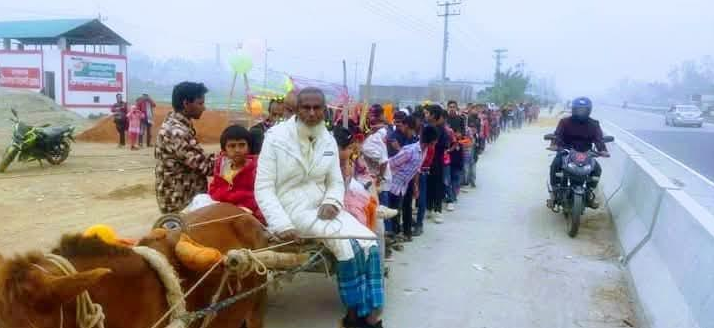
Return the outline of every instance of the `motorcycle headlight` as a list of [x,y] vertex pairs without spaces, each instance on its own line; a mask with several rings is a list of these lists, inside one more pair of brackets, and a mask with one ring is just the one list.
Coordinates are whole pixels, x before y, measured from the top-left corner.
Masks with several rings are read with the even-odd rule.
[[590,171],[592,169],[592,165],[588,164],[587,164],[583,166],[583,169],[586,171]]
[[577,167],[577,165],[575,163],[571,162],[567,164],[568,168],[571,169],[576,169]]

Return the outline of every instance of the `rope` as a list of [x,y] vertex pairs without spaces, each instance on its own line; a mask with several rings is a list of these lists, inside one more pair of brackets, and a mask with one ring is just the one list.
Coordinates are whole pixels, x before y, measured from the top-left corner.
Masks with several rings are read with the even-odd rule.
[[279,274],[276,278],[270,280],[250,290],[238,295],[226,299],[220,302],[211,305],[203,309],[185,315],[181,319],[186,326],[197,320],[205,318],[210,315],[214,315],[226,308],[266,288],[279,280],[292,276],[297,273],[305,270],[315,265],[315,260],[320,257],[325,248],[324,246],[302,265],[286,273]]
[[176,321],[176,319],[187,312],[183,291],[180,284],[180,280],[176,271],[163,254],[154,249],[143,246],[138,246],[131,248],[134,252],[142,256],[145,261],[150,265],[157,274],[166,291],[167,304],[171,308],[169,321]]
[[243,213],[235,215],[234,215],[208,221],[191,224],[188,226],[191,228],[210,224],[225,221],[234,219],[249,215],[253,215],[250,213]]
[[[211,305],[216,304],[223,293],[231,276],[235,276],[238,282],[237,291],[240,291],[240,281],[253,272],[259,275],[267,275],[268,269],[266,265],[249,249],[242,249],[240,250],[230,250],[224,258],[225,269],[221,279],[220,285],[214,294],[211,300]],[[217,315],[215,312],[206,316],[203,321],[201,328],[207,328]]]
[[[104,328],[104,323],[105,315],[101,306],[101,305],[92,302],[89,292],[85,291],[77,296],[77,302],[76,317],[77,323],[80,328]],[[62,271],[67,276],[79,273],[68,260],[61,256],[53,254],[45,254],[46,259]]]
[[[184,296],[184,298],[188,297],[218,266],[222,262],[218,261],[190,288]],[[168,310],[155,324],[150,327],[152,328],[156,328],[175,310],[179,303],[177,303]],[[104,327],[99,327],[102,328]]]

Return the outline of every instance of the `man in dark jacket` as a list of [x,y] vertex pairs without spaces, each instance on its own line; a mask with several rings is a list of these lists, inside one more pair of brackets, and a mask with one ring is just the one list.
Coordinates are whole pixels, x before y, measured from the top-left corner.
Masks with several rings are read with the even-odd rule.
[[465,132],[466,122],[464,115],[463,117],[459,112],[458,104],[455,100],[450,100],[447,104],[448,111],[447,124],[454,132],[458,132],[462,134],[466,133]]
[[123,101],[123,97],[121,93],[117,93],[116,98],[117,102],[113,105],[112,104],[111,110],[119,137],[118,147],[125,147],[125,141],[126,131],[128,127],[127,119],[128,109],[127,103]]
[[287,118],[285,116],[286,112],[283,98],[277,98],[275,99],[271,99],[268,106],[268,117],[263,121],[250,128],[250,132],[252,140],[251,148],[256,155],[260,154],[264,138],[265,132],[274,125],[281,122]]
[[[561,119],[555,133],[555,147],[557,147],[558,152],[553,161],[550,168],[550,184],[555,186],[558,182],[556,175],[562,168],[562,158],[566,154],[560,150],[566,149],[570,149],[580,152],[586,152],[592,149],[593,143],[601,157],[610,157],[603,139],[603,133],[598,121],[589,117],[592,110],[592,102],[586,97],[574,99],[572,105],[572,116]],[[596,162],[591,176],[600,178],[601,173],[601,166]],[[597,209],[598,205],[593,196],[588,197],[588,206]],[[597,188],[597,179],[592,179],[588,184],[591,189]]]

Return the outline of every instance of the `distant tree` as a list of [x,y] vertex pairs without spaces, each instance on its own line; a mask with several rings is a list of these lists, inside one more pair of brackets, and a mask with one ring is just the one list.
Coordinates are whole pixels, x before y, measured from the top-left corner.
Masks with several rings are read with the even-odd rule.
[[515,71],[511,69],[499,74],[495,86],[484,89],[478,93],[478,98],[483,101],[492,102],[498,104],[504,104],[512,102],[517,102],[526,99],[526,91],[530,82],[530,78],[519,71]]
[[648,82],[626,79],[620,80],[617,86],[613,88],[608,92],[609,96],[612,100],[627,101],[636,103],[668,105],[674,102],[680,102],[688,100],[692,94],[714,94],[714,59],[710,56],[705,56],[700,61],[692,60],[687,60],[671,68],[668,73],[666,82],[658,81],[652,82]]

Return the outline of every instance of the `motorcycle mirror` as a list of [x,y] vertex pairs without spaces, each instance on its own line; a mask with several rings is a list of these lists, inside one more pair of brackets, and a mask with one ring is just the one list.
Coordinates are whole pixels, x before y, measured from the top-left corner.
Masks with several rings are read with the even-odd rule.
[[553,134],[547,134],[544,136],[544,140],[549,140],[547,141],[555,140],[555,135]]
[[11,110],[12,114],[16,117],[14,118],[18,118],[18,115],[15,109],[13,108],[11,108]]
[[612,136],[604,136],[603,139],[604,142],[607,143],[614,142],[614,137]]

